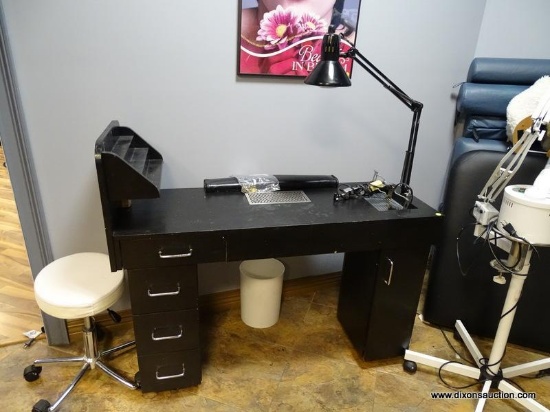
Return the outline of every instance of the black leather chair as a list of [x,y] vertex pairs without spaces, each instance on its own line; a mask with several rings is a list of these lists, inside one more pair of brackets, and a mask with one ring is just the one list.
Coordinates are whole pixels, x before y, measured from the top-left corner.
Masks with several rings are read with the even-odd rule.
[[[471,334],[494,338],[508,286],[495,283],[492,279],[496,272],[488,264],[493,258],[488,246],[474,237],[471,212],[478,194],[510,145],[506,143],[506,108],[511,98],[528,87],[544,74],[550,74],[550,60],[500,59],[483,58],[473,60],[466,82],[461,87],[457,104],[457,121],[461,123],[461,133],[456,140],[448,171],[447,180],[441,210],[445,215],[443,238],[434,255],[423,312],[424,319],[433,324],[453,329],[456,320],[460,319]],[[538,253],[531,260],[530,273],[525,285],[508,342],[543,351],[550,351],[550,329],[537,326],[550,321],[550,307],[547,303],[547,296],[550,292],[550,248],[539,248]],[[511,184],[531,184],[548,159],[544,153],[531,153],[513,179]],[[499,209],[501,198],[494,204]]]
[[[502,157],[502,153],[493,151],[479,150],[468,152],[459,157],[450,169],[442,207],[445,218],[442,240],[434,256],[423,313],[425,321],[442,326],[452,328],[456,320],[460,319],[472,335],[494,337],[501,313],[508,286],[493,282],[493,276],[498,273],[488,265],[493,257],[487,244],[476,239],[473,233],[473,219],[471,211],[478,194]],[[531,258],[531,269],[517,311],[509,342],[544,351],[550,351],[550,328],[541,328],[537,326],[550,320],[550,307],[547,303],[547,294],[550,294],[550,251],[546,248],[539,248],[539,253]],[[522,167],[512,179],[512,184],[520,183],[531,183],[546,163],[546,157],[533,155],[527,158]],[[501,196],[494,206],[500,207]],[[501,251],[500,256],[504,259],[507,254]]]

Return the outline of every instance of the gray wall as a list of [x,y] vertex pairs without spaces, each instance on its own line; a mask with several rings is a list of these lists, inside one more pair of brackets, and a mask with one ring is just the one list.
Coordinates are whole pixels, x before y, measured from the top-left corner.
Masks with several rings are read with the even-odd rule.
[[547,44],[548,34],[548,17],[550,10],[550,2],[546,0],[487,0],[485,13],[476,50],[476,56],[493,57],[528,58],[550,58],[550,49]]
[[[410,127],[411,113],[367,74],[356,67],[351,88],[326,91],[292,80],[236,78],[238,1],[111,0],[2,0],[48,229],[55,258],[83,250],[106,251],[93,154],[94,140],[113,118],[137,131],[164,155],[163,188],[201,186],[203,178],[243,173],[302,174],[334,174],[342,181],[370,179],[375,169],[389,181],[398,182]],[[492,37],[499,0],[477,0],[418,0],[414,2],[363,0],[356,46],[405,91],[425,104],[411,183],[417,196],[436,208],[440,200],[446,166],[451,149],[455,90],[451,86],[463,80],[471,59],[479,52],[488,50],[501,40]],[[201,294],[238,286],[237,264],[201,265]],[[338,256],[285,259],[290,277],[328,273],[339,269],[342,256]],[[538,36],[533,43],[514,45],[513,54],[530,48],[535,55],[544,44]],[[511,10],[524,10],[526,1],[505,1]],[[550,2],[530,0],[549,11]]]

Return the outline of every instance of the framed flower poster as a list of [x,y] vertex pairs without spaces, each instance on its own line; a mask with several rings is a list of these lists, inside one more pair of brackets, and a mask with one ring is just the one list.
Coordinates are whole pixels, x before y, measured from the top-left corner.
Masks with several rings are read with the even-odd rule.
[[[331,24],[342,36],[341,47],[343,52],[348,50],[355,42],[361,0],[239,0],[239,28],[240,32],[239,43],[238,75],[246,75],[304,77],[308,75],[319,61],[323,36]],[[353,62],[352,58],[341,58],[340,62],[350,77]]]

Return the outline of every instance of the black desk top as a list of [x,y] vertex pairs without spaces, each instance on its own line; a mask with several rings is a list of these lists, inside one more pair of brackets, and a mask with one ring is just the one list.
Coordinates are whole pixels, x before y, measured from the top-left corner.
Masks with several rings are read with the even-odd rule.
[[[147,260],[144,255],[150,253],[157,257],[158,250],[183,251],[193,248],[193,258],[186,259],[188,263],[201,263],[273,257],[294,256],[414,247],[438,243],[443,219],[435,210],[416,198],[408,210],[379,211],[364,199],[356,199],[340,202],[333,201],[334,189],[320,189],[304,190],[311,202],[307,203],[251,205],[243,193],[205,193],[202,188],[160,190],[160,198],[134,200],[130,208],[118,209],[113,217],[112,232],[115,253],[121,250],[125,258],[117,257],[117,267],[141,267]],[[176,263],[176,258],[168,264]]]
[[410,219],[436,219],[436,211],[418,199],[414,199],[410,209],[400,211],[392,210],[379,212],[364,199],[355,199],[339,202],[333,202],[334,189],[316,189],[304,191],[312,202],[307,203],[251,205],[242,193],[205,193],[201,187],[187,189],[162,189],[160,198],[152,199],[133,200],[131,208],[120,210],[114,220],[113,233],[116,237],[147,235],[177,234],[255,229],[359,223],[394,221],[404,222]]

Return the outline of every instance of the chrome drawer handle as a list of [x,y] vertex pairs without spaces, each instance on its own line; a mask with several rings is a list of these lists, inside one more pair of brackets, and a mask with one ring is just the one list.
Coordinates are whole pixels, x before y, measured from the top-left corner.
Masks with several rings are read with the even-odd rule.
[[155,334],[156,333],[158,329],[154,328],[153,332],[151,333],[151,337],[153,341],[161,341],[165,340],[178,339],[182,337],[183,335],[183,330],[182,325],[179,325],[179,333],[175,335],[164,336],[156,337]]
[[164,292],[153,293],[149,287],[147,293],[149,297],[155,297],[170,296],[174,296],[179,294],[181,290],[179,283],[177,285],[177,290],[174,291]]
[[159,372],[157,369],[156,374],[156,379],[158,380],[162,380],[178,378],[183,377],[185,374],[185,367],[183,363],[182,365],[182,372],[178,374],[171,375],[159,376]]
[[190,246],[189,251],[190,252],[178,254],[163,254],[163,251],[161,250],[158,251],[158,254],[161,259],[167,259],[182,258],[191,257],[193,252],[193,250]]
[[389,262],[390,263],[390,267],[389,276],[387,280],[384,280],[385,283],[389,286],[390,286],[392,279],[393,271],[394,267],[394,263],[393,262],[390,258],[386,257],[386,258]]

